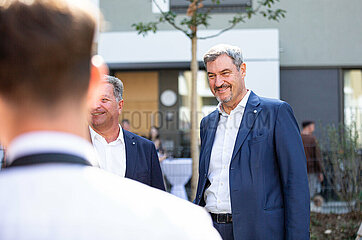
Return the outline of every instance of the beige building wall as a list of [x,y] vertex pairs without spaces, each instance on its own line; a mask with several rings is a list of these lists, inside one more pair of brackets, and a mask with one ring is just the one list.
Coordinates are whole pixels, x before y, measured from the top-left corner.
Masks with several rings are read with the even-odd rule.
[[118,72],[114,75],[118,78],[121,79],[124,85],[124,105],[120,120],[127,119],[131,122],[131,131],[139,135],[148,137],[150,127],[153,125],[157,125],[157,121],[159,113],[158,104],[159,90],[158,83],[158,72]]

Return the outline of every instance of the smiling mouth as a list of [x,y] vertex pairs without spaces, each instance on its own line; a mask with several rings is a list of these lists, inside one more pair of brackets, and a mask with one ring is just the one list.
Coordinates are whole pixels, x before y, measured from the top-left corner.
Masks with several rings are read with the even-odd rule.
[[222,93],[226,91],[228,89],[232,87],[229,85],[223,85],[214,89],[216,90],[214,91]]
[[98,116],[104,114],[104,112],[99,113],[98,111],[97,113],[93,113],[90,115],[94,116]]

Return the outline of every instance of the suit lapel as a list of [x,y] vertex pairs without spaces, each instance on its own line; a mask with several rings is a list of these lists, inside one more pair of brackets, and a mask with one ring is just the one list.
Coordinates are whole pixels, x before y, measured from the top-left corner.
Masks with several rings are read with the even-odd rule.
[[233,152],[231,160],[232,161],[235,157],[238,151],[244,142],[246,138],[254,124],[255,121],[259,114],[262,109],[262,108],[258,107],[260,103],[260,100],[258,96],[252,92],[251,92],[244,112],[240,126],[238,132]]
[[205,168],[206,172],[208,172],[210,160],[211,153],[213,145],[216,132],[218,125],[219,118],[219,114],[218,110],[214,110],[216,111],[212,112],[209,118],[209,123],[205,124],[205,126],[207,129],[205,130],[207,135],[205,146],[206,147],[205,152],[205,158],[202,160],[204,160]]
[[124,137],[126,153],[126,170],[125,177],[130,178],[133,176],[135,169],[136,165],[137,153],[137,145],[134,136],[132,136],[129,132],[122,129]]

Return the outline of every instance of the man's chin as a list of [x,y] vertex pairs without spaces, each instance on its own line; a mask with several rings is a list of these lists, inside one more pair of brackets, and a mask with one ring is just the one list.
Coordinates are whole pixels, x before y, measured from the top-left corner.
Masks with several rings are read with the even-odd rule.
[[227,103],[231,101],[232,97],[231,96],[227,97],[224,97],[222,98],[218,96],[219,97],[216,97],[218,101],[218,102],[223,103]]
[[100,121],[94,120],[93,117],[90,123],[91,127],[94,129],[98,129],[102,127],[103,123],[103,121]]

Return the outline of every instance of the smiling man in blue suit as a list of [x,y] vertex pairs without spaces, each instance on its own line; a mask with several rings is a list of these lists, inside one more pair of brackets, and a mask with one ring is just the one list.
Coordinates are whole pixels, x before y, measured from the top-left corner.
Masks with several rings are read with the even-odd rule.
[[245,87],[246,66],[242,58],[241,50],[237,47],[226,45],[216,45],[203,56],[208,76],[210,89],[219,102],[217,109],[202,120],[200,133],[201,137],[201,145],[199,169],[199,179],[195,203],[205,207],[207,211],[211,213],[214,225],[224,239],[255,240],[309,239],[310,205],[305,155],[297,123],[290,106],[285,102],[278,100],[260,97]]
[[91,105],[89,119],[91,140],[100,158],[98,163],[99,167],[122,177],[129,178],[159,189],[165,190],[162,174],[156,150],[154,144],[150,141],[137,135],[123,129],[119,123],[119,119],[123,106],[123,84],[120,79],[110,76],[105,76],[105,80],[99,87],[96,99]]

